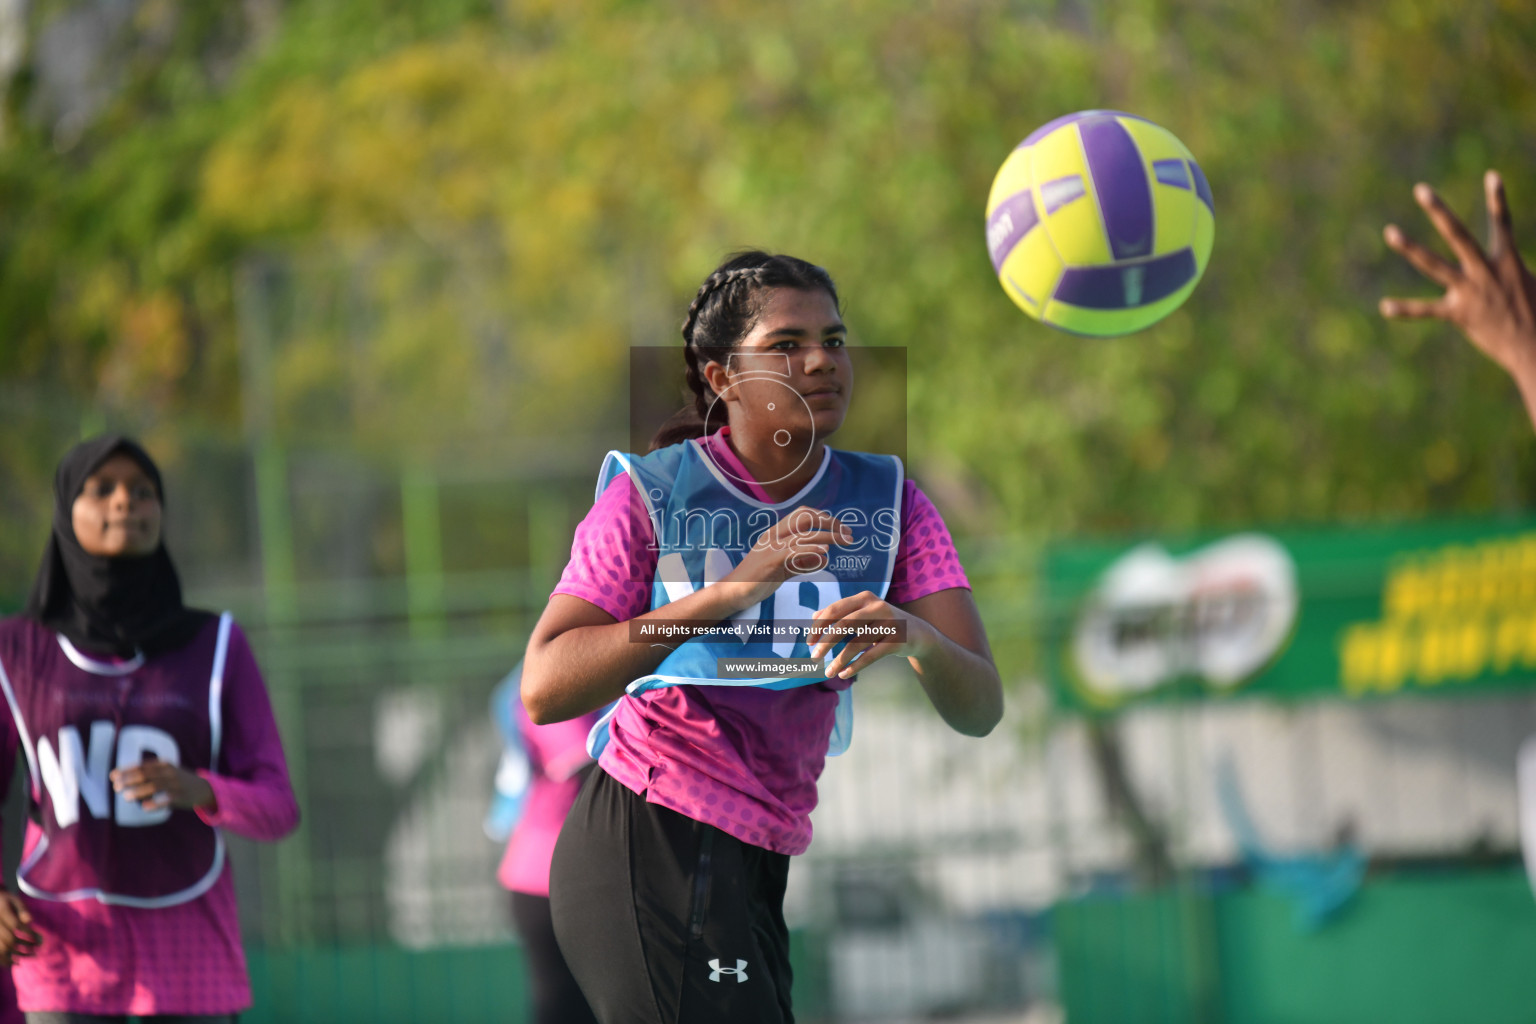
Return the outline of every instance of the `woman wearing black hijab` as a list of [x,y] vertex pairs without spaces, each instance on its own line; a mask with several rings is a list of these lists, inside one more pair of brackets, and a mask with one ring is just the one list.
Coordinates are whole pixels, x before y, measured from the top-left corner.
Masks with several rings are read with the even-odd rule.
[[154,460],[132,440],[111,434],[84,442],[68,453],[57,470],[51,537],[23,616],[0,622],[0,786],[6,786],[18,746],[30,767],[29,818],[16,894],[0,893],[0,959],[12,960],[19,1005],[31,1024],[71,1024],[127,1017],[229,1022],[252,1002],[221,829],[263,841],[279,839],[296,828],[298,813],[265,686],[244,635],[230,617],[185,608],[177,574],[160,536],[164,488]]
[[[131,658],[138,650],[148,654],[184,646],[214,616],[183,607],[179,579],[159,535],[163,486],[157,467],[141,447],[121,435],[107,435],[79,444],[66,455],[56,474],[52,530],[41,567],[23,614],[69,638],[79,649]],[[120,496],[112,488],[120,482],[126,487]]]

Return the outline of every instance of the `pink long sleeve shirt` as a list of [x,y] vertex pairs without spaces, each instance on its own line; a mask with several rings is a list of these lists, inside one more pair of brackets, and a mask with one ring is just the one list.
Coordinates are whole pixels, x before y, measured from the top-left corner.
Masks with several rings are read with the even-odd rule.
[[[226,860],[207,891],[183,903],[155,908],[109,904],[94,898],[55,900],[23,896],[42,941],[35,955],[17,961],[12,971],[21,1010],[116,1015],[210,1015],[235,1013],[251,1006],[251,993],[240,935],[232,876]],[[246,638],[237,625],[231,627],[219,702],[223,743],[214,769],[198,771],[214,791],[216,809],[195,811],[206,824],[256,840],[277,840],[296,829],[299,815],[269,698]],[[57,687],[63,674],[55,651],[66,644],[55,634],[29,619],[0,621],[0,661],[9,689]],[[72,664],[105,687],[132,688],[132,673],[124,674],[122,662],[100,661],[68,648]],[[20,739],[14,713],[0,710],[0,787],[8,786]],[[37,848],[44,831],[29,819],[24,842],[23,863]],[[37,779],[32,780],[32,802],[47,799]]]
[[[622,699],[610,726],[610,740],[599,759],[600,768],[647,800],[716,827],[745,842],[779,853],[800,854],[810,845],[812,812],[839,691],[853,684],[849,680],[832,680],[788,690],[700,686],[665,687]],[[554,592],[584,599],[623,622],[650,610],[657,559],[649,517],[628,475],[614,479],[576,530],[571,557]],[[937,508],[910,479],[903,489],[902,527],[887,601],[898,606],[945,589],[970,586]],[[729,426],[703,440],[705,451],[757,501],[774,501],[752,478],[728,444]]]

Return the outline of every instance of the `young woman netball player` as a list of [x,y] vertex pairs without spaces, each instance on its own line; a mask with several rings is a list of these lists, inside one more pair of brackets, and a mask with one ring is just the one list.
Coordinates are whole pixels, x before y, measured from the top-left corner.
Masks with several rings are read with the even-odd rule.
[[31,1024],[59,1024],[140,1018],[206,1022],[229,1021],[252,1002],[221,829],[259,840],[275,840],[293,831],[299,816],[268,697],[247,641],[232,619],[183,607],[178,577],[161,539],[163,492],[159,471],[144,450],[128,439],[107,435],[75,446],[57,468],[51,538],[23,616],[0,622],[0,785],[7,785],[19,744],[29,765],[31,808],[17,880],[21,894],[0,893],[0,950],[11,956],[19,1004]]
[[[748,251],[725,262],[698,289],[681,332],[692,407],[673,419],[644,456],[611,455],[601,475],[599,499],[576,533],[571,560],[531,637],[522,694],[535,722],[559,721],[623,697],[592,737],[600,758],[564,825],[551,871],[552,912],[561,947],[594,1011],[603,1024],[792,1021],[788,938],[781,908],[790,856],[805,851],[824,756],[847,740],[847,691],[853,673],[890,654],[906,656],[940,717],[963,734],[985,736],[1002,716],[1001,688],[984,631],[943,520],[893,458],[832,450],[825,443],[843,421],[854,383],[836,289],[823,269],[790,257]],[[718,659],[739,655],[819,659],[794,679],[725,680]],[[787,641],[775,625],[802,620],[826,626],[899,624],[901,637],[842,640],[825,632]],[[729,624],[730,633],[653,643],[647,630],[675,620]]]
[[1384,232],[1386,243],[1427,277],[1447,290],[1440,299],[1382,299],[1379,310],[1389,318],[1438,318],[1456,325],[1474,345],[1513,377],[1531,418],[1536,425],[1536,279],[1523,263],[1513,237],[1512,221],[1501,177],[1490,169],[1484,179],[1489,226],[1489,246],[1486,252],[1428,185],[1419,184],[1413,194],[1456,257],[1456,265],[1406,237],[1397,225],[1388,225]]

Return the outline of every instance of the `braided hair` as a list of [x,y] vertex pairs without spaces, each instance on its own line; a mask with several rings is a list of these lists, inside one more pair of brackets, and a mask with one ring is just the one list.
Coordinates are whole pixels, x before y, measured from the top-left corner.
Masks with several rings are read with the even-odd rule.
[[770,254],[756,249],[734,253],[704,280],[691,303],[681,329],[684,342],[685,382],[692,400],[667,420],[650,440],[651,451],[706,434],[706,420],[716,396],[701,371],[711,360],[725,364],[729,355],[756,324],[767,290],[783,287],[827,292],[840,310],[836,286],[825,269],[792,256]]

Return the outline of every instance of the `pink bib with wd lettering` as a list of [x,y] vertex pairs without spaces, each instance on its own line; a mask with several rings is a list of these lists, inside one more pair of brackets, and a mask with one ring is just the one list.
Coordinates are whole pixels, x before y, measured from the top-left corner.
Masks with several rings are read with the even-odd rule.
[[14,620],[3,627],[10,634],[0,646],[0,683],[27,759],[31,782],[31,809],[42,833],[17,870],[18,886],[30,897],[62,901],[93,899],[103,903],[142,907],[165,907],[193,900],[212,887],[224,867],[223,836],[191,810],[147,809],[114,793],[109,776],[113,769],[136,766],[152,757],[190,769],[218,770],[222,679],[232,620],[227,614],[212,622],[186,647],[150,660],[104,661],[76,649],[68,640],[30,620]]

